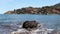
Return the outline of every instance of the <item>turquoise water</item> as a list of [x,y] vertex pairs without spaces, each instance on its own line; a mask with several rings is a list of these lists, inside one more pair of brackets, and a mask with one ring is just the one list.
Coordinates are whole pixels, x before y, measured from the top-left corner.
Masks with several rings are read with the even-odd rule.
[[[9,33],[6,33],[9,29],[8,27],[8,29],[4,27],[5,26],[1,26],[2,25],[11,25],[11,24],[15,25],[19,23],[23,23],[24,21],[31,20],[35,20],[40,23],[46,24],[46,27],[49,28],[58,29],[56,28],[60,29],[60,15],[38,15],[26,14],[0,14],[0,29],[0,33],[3,34],[5,34],[1,32],[5,31],[5,33],[7,34]],[[5,30],[7,29],[7,31]],[[3,31],[3,29],[4,29],[4,30]]]

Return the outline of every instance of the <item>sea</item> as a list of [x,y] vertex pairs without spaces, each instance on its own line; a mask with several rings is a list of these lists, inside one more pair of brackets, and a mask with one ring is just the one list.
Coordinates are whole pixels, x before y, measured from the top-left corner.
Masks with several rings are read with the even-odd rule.
[[22,24],[26,21],[30,21],[34,20],[40,23],[40,24],[44,24],[43,28],[44,26],[46,28],[53,29],[60,30],[60,15],[52,14],[54,15],[46,15],[34,14],[0,14],[0,34],[9,34],[13,31],[15,31],[20,28],[21,28]]

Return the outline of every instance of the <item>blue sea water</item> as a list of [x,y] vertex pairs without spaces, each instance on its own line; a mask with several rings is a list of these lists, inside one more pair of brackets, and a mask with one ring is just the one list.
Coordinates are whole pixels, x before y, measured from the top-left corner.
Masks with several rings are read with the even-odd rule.
[[[24,22],[24,21],[31,20],[35,20],[40,23],[47,24],[45,26],[48,28],[56,29],[60,29],[60,15],[40,15],[28,14],[0,14],[0,34],[8,34],[14,29],[10,29],[10,27],[15,28],[17,27],[16,24],[20,24]],[[9,26],[13,24],[13,26],[14,26],[16,27]]]

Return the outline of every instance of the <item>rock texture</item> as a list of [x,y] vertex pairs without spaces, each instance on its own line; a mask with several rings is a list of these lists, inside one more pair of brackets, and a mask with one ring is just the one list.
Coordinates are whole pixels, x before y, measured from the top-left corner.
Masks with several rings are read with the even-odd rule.
[[36,29],[38,25],[38,22],[34,21],[26,21],[24,22],[22,27],[28,30],[32,29]]

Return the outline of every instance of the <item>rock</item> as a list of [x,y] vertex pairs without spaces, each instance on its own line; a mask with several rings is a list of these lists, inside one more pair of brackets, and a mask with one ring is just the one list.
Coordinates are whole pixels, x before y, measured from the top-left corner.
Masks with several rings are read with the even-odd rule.
[[29,29],[27,30],[32,29],[33,29],[37,28],[38,24],[38,22],[34,21],[25,21],[23,24],[22,28]]
[[18,29],[17,31],[14,31],[10,34],[31,34],[31,32],[29,32],[33,30],[33,32],[35,28],[36,30],[38,26],[38,22],[34,21],[25,21],[22,26],[22,29]]
[[54,32],[54,29],[41,28],[38,28],[42,26],[37,22],[35,21],[25,21],[22,26],[22,29],[18,29],[17,31],[14,31],[10,34],[52,34],[52,32],[54,34],[53,30]]

